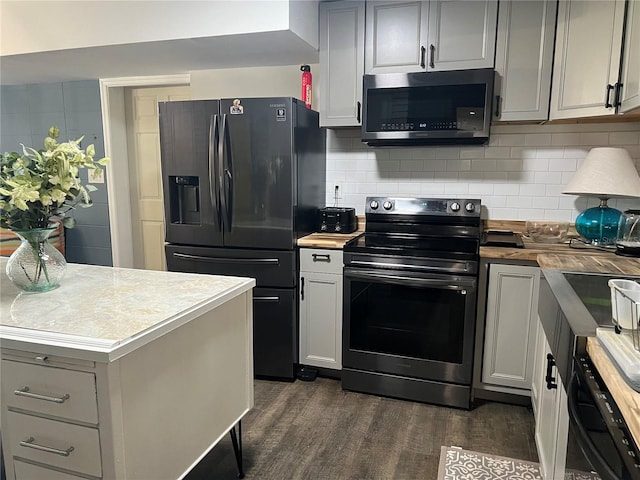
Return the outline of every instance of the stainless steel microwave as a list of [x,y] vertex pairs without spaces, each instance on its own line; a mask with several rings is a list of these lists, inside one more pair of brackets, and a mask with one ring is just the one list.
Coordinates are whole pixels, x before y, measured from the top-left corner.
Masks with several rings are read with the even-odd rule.
[[362,141],[372,146],[392,146],[438,144],[483,144],[489,140],[495,73],[493,69],[466,70],[400,74],[363,75],[363,100]]

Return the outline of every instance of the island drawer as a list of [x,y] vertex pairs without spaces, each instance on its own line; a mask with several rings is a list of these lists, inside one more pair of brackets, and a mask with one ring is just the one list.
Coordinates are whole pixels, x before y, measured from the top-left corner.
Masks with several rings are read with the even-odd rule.
[[10,411],[7,416],[11,444],[9,448],[14,457],[19,457],[45,464],[98,477],[102,474],[99,437],[99,433],[96,428],[81,426]]
[[36,479],[41,480],[83,480],[81,477],[45,468],[35,465],[15,460],[13,464],[15,471],[15,476],[16,480],[32,480]]
[[95,374],[91,373],[6,360],[2,360],[2,387],[3,405],[7,406],[94,424],[98,423]]
[[300,270],[314,272],[323,273],[342,274],[343,268],[343,252],[340,250],[322,249],[300,248]]

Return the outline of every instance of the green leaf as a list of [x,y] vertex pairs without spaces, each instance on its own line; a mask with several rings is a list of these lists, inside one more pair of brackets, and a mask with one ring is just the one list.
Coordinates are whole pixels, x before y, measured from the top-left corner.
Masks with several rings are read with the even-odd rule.
[[62,218],[62,223],[65,228],[67,228],[71,229],[75,227],[76,223],[75,218],[71,217],[66,217]]

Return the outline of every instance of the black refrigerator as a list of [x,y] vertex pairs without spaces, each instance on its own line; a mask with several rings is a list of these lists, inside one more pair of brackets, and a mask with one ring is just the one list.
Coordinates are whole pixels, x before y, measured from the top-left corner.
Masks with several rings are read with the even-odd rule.
[[295,98],[250,98],[164,102],[159,105],[161,156],[164,196],[167,267],[171,271],[253,277],[257,280],[254,295],[254,372],[255,376],[291,380],[295,378],[298,353],[298,263],[295,240],[316,230],[319,207],[324,207],[326,186],[325,131],[319,127],[319,115]]

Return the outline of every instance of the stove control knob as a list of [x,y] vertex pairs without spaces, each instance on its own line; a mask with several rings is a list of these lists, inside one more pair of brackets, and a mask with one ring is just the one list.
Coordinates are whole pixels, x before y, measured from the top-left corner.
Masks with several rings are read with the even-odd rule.
[[374,200],[370,202],[370,207],[373,211],[374,210],[378,209],[379,205],[377,201]]
[[385,201],[383,204],[383,208],[386,210],[391,210],[392,206],[393,206],[391,202],[389,201]]
[[475,205],[472,203],[470,202],[465,205],[465,210],[470,213],[474,212],[475,210]]
[[454,212],[458,212],[460,209],[460,204],[456,202],[453,202],[450,206],[451,210]]

